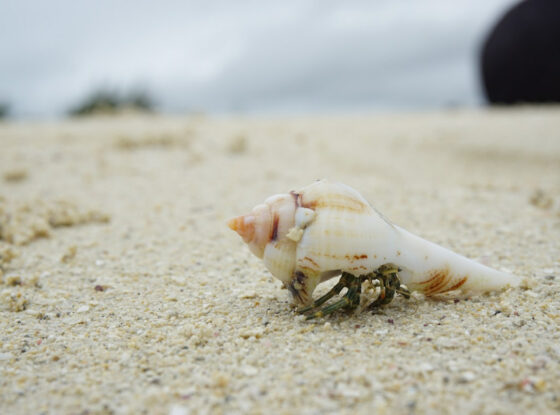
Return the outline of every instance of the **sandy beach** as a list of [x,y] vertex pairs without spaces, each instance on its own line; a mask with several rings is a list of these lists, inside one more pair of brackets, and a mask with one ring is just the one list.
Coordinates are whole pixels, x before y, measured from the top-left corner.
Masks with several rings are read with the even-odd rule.
[[[560,107],[529,108],[346,116],[216,118],[200,115],[184,117],[129,115],[38,123],[0,123],[0,414],[8,414],[464,414],[559,413],[560,407]],[[399,297],[379,312],[340,313],[310,322],[295,313],[288,293],[226,225],[227,218],[245,213],[269,196],[305,186],[320,177],[340,181],[356,188],[391,221],[425,238],[492,267],[523,276],[523,286],[487,295],[457,295]],[[318,288],[316,297],[333,285],[329,281]]]

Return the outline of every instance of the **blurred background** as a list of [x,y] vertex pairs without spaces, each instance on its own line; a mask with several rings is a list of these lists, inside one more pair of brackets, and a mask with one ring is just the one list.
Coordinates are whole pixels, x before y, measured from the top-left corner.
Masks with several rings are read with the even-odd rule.
[[66,0],[0,0],[0,114],[16,118],[47,118],[89,113],[99,107],[110,108],[125,106],[171,113],[205,112],[210,113],[291,114],[300,113],[410,110],[478,106],[485,102],[479,66],[482,45],[495,24],[515,0],[402,0],[352,1],[348,2],[293,0],[278,2],[246,1],[124,1],[100,0],[85,2]]

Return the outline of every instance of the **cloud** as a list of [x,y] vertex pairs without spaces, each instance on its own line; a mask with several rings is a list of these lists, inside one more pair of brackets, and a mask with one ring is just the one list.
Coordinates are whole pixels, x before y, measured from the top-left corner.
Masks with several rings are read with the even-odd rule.
[[495,16],[512,0],[446,2],[442,0],[355,2],[311,1],[261,2],[255,1],[163,2],[100,0],[88,3],[63,0],[44,2],[21,0],[8,3],[0,17],[0,53],[5,59],[0,68],[0,100],[7,99],[19,116],[51,116],[60,114],[95,87],[101,85],[125,88],[142,85],[151,90],[163,110],[178,111],[197,109],[212,111],[311,111],[361,108],[436,107],[452,102],[471,106],[478,101],[475,61],[476,46]]

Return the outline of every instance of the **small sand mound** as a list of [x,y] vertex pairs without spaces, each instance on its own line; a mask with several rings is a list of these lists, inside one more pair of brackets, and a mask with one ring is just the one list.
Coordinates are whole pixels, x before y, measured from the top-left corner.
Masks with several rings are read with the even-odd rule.
[[49,236],[53,228],[91,223],[107,223],[110,219],[108,215],[96,210],[79,207],[69,201],[64,200],[46,201],[39,199],[34,199],[22,202],[18,201],[14,202],[0,199],[0,240],[16,245],[25,245],[38,238]]

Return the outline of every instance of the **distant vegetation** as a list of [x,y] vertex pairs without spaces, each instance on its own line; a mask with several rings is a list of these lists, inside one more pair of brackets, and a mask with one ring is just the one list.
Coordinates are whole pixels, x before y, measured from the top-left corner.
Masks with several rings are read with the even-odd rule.
[[8,118],[10,110],[9,107],[10,106],[6,103],[4,103],[0,102],[0,119],[3,119]]
[[83,116],[101,114],[114,114],[129,110],[133,111],[150,112],[154,112],[154,102],[151,96],[145,91],[133,91],[127,94],[121,94],[113,90],[100,89],[95,91],[88,96],[80,103],[69,110],[67,115],[74,116]]

